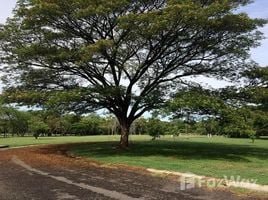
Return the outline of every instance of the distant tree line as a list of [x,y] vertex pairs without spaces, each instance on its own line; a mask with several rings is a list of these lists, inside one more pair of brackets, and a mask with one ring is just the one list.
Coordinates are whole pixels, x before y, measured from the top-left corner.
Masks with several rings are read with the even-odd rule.
[[[151,135],[153,139],[155,139],[163,135],[171,135],[175,136],[192,134],[201,135],[205,135],[209,134],[216,135],[224,135],[230,137],[246,137],[267,135],[268,116],[260,113],[253,113],[244,108],[237,110],[224,110],[221,116],[215,117],[201,117],[200,115],[190,114],[190,117],[184,116],[176,117],[168,121],[164,121],[157,117],[145,118],[138,118],[132,125],[130,131],[131,134],[142,135]],[[59,115],[51,112],[43,111],[20,111],[10,107],[0,106],[0,131],[1,137],[26,136],[33,136],[37,138],[43,136],[66,136],[70,135],[77,136],[100,135],[113,135],[120,134],[120,125],[115,117],[107,116],[100,116],[96,114],[92,114],[85,116],[80,116],[73,114]]]
[[[73,114],[59,115],[55,113],[47,111],[20,111],[10,107],[4,106],[0,106],[0,133],[2,137],[17,136],[34,136],[38,138],[40,136],[60,136],[73,135],[77,136],[96,135],[111,135],[120,134],[120,127],[116,118],[109,116],[100,116],[95,114],[91,114],[86,116],[80,116]],[[176,119],[169,121],[163,121],[156,117],[152,117],[148,119],[142,118],[137,119],[132,125],[130,130],[131,134],[143,135],[148,134],[154,138],[163,135],[177,135],[181,133],[196,133],[200,134],[205,133],[205,130],[201,130],[202,124],[201,122],[192,122],[188,125],[185,121]]]
[[114,134],[118,132],[118,126],[115,118],[111,117],[101,117],[94,114],[86,116],[80,116],[72,114],[60,115],[46,111],[19,111],[15,109],[10,107],[4,107],[3,105],[0,109],[0,132],[3,137],[12,136],[29,136],[29,135],[37,137],[42,136],[54,136],[77,135],[105,135]]
[[[77,136],[96,135],[111,135],[120,134],[120,126],[116,118],[111,116],[100,116],[96,114],[92,114],[84,116],[81,116],[73,114],[60,115],[49,111],[20,111],[14,108],[1,105],[0,108],[0,133],[2,137],[17,136],[34,136],[37,138],[41,136],[60,136],[73,135]],[[176,122],[168,122],[155,118],[148,119],[140,118],[134,122],[131,128],[131,134],[136,134],[143,135],[141,134],[160,135],[175,133],[177,129],[182,131],[185,124],[181,121]]]

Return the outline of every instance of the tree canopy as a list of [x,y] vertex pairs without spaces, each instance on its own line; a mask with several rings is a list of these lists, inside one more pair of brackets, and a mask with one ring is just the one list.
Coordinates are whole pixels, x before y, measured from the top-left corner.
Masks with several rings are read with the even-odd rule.
[[209,129],[212,130],[211,127],[213,127],[213,133],[218,135],[218,133],[235,137],[258,136],[267,135],[268,119],[268,115],[267,104],[268,100],[267,77],[267,67],[258,67],[251,70],[247,70],[240,75],[243,77],[244,82],[243,86],[237,87],[233,86],[221,89],[213,90],[198,88],[185,89],[178,92],[168,104],[166,112],[170,114],[175,118],[181,117],[188,111],[191,115],[197,115],[201,119],[203,118]]
[[219,78],[234,78],[238,71],[242,71],[250,67],[249,56],[249,49],[258,45],[263,36],[257,29],[265,24],[266,20],[258,19],[251,19],[247,14],[234,12],[237,8],[250,2],[249,0],[221,0],[217,1],[203,0],[114,0],[67,0],[19,0],[13,16],[0,29],[1,62],[5,64],[8,77],[5,90],[5,96],[12,101],[51,107],[83,113],[103,108],[114,114],[118,119],[122,132],[120,144],[123,148],[128,145],[128,137],[130,126],[134,120],[138,118],[148,111],[159,108],[168,99],[171,92],[184,85],[192,85],[184,78],[201,75]]

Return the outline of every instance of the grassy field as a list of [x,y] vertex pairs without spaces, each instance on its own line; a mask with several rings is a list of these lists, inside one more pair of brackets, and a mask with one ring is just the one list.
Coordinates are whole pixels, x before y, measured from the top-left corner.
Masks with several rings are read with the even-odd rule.
[[33,137],[16,137],[4,138],[0,138],[0,145],[8,145],[11,147],[15,147],[33,145],[51,144],[55,144],[74,143],[79,142],[102,141],[109,141],[118,140],[118,137],[116,136],[111,137],[105,136],[88,136],[82,137],[74,136],[70,136],[68,137],[41,137],[37,139],[36,139]]
[[184,137],[172,139],[168,136],[156,141],[151,141],[149,136],[130,136],[131,146],[128,150],[124,151],[114,148],[119,139],[119,136],[89,136],[85,137],[41,137],[37,140],[32,137],[14,138],[0,138],[0,144],[10,145],[12,147],[45,144],[57,144],[83,142],[95,142],[91,144],[80,145],[71,150],[71,154],[88,157],[105,163],[120,164],[127,164],[129,165],[183,172],[187,172],[214,177],[223,178],[224,175],[229,176],[239,176],[246,179],[258,179],[257,183],[268,185],[268,140],[256,140],[254,144],[248,139],[232,139],[221,137],[205,138],[207,137]]
[[[38,137],[40,138],[36,139],[33,137],[16,137],[4,138],[0,138],[0,145],[8,145],[11,147],[15,147],[32,145],[53,144],[75,143],[84,142],[93,142],[114,141],[119,141],[120,136],[115,135],[117,136],[76,136],[56,137]],[[148,140],[151,138],[148,136],[131,136],[135,141],[144,140]]]
[[140,166],[150,168],[160,169],[183,172],[189,172],[201,175],[220,178],[235,176],[235,177],[239,176],[244,179],[257,179],[257,184],[264,184],[268,185],[268,140],[256,140],[254,144],[248,139],[232,139],[220,137],[216,137],[209,139],[205,137],[196,137],[194,138],[179,138],[175,140],[169,138],[156,141],[137,141],[126,151],[119,150],[113,147],[117,144],[113,142],[103,142],[78,146],[70,151],[71,153],[76,155],[88,157],[102,162],[116,164],[120,163],[135,166]]

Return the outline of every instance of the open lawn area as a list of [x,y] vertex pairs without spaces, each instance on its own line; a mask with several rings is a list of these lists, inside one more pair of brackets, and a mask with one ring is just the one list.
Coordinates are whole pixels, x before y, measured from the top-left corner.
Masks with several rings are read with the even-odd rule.
[[[33,145],[54,144],[78,143],[86,142],[109,142],[113,141],[118,142],[121,136],[117,135],[108,135],[110,136],[104,135],[100,135],[102,136],[68,136],[48,137],[40,137],[37,139],[31,136],[27,137],[15,137],[1,138],[0,136],[0,145],[8,145],[11,147],[16,147]],[[138,136],[134,135],[136,136],[130,136],[130,140],[135,141],[147,141],[151,139],[151,137],[146,135],[142,135]]]
[[72,154],[81,156],[85,156],[102,162],[116,164],[120,163],[135,166],[183,172],[187,172],[214,177],[223,178],[226,176],[230,179],[231,176],[239,176],[244,179],[257,179],[257,183],[268,185],[268,140],[256,140],[254,144],[248,139],[233,139],[221,137],[208,138],[204,137],[180,138],[172,139],[166,136],[166,139],[162,139],[155,141],[138,141],[138,136],[132,139],[137,140],[128,150],[119,150],[115,148],[116,143],[112,142],[101,142],[92,144],[80,145],[71,150]]
[[[88,142],[92,142],[111,141],[117,141],[119,140],[119,136],[67,136],[65,137],[39,137],[37,140],[33,137],[14,137],[4,138],[0,138],[0,145],[8,145],[11,147],[15,147],[33,145],[52,144],[58,144],[73,143]],[[148,140],[149,136],[145,136],[143,137],[139,137],[135,139],[138,140],[142,140],[147,138]]]

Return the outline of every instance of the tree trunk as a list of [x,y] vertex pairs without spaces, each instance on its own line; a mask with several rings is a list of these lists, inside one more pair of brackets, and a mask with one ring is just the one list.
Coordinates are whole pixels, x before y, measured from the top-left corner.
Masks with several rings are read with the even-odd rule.
[[127,124],[123,123],[125,124],[120,124],[121,134],[121,136],[119,146],[121,148],[127,148],[129,145],[129,136],[130,126],[131,125]]

